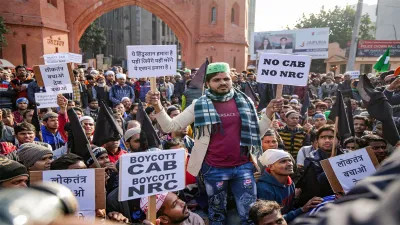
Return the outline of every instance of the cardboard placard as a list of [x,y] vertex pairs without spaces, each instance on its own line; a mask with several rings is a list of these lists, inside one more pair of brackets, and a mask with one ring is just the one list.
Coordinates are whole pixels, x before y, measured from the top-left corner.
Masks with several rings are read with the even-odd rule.
[[346,193],[359,181],[375,172],[377,167],[380,165],[375,155],[371,149],[367,148],[368,149],[363,149],[357,150],[321,161],[321,165],[327,177],[332,188],[335,193],[342,192]]
[[105,169],[103,168],[95,169],[73,170],[59,170],[37,171],[30,171],[30,183],[36,183],[46,181],[59,183],[67,187],[74,193],[77,198],[79,204],[79,208],[76,216],[83,219],[87,219],[92,220],[89,217],[95,216],[95,209],[105,209],[106,205],[105,186]]
[[358,79],[360,75],[360,71],[348,71],[345,73],[349,73],[350,75],[350,79]]
[[57,100],[57,95],[56,95],[52,93],[48,93],[45,92],[41,93],[35,93],[35,99],[37,107],[38,108],[47,108],[58,107]]
[[[33,67],[34,72],[35,76],[35,78],[39,87],[44,87],[45,85],[42,75],[41,71],[40,66],[37,65]],[[73,73],[73,71],[71,63],[67,63],[67,65],[70,81],[74,81],[75,79]],[[48,92],[51,90],[45,90]]]
[[172,75],[175,75],[177,70],[177,45],[138,45],[136,46],[127,46],[127,57],[128,77],[133,78],[156,77]]
[[57,53],[53,54],[47,54],[43,55],[44,61],[45,61],[45,65],[57,64],[64,63],[82,63],[82,56],[81,54],[71,53]]
[[119,201],[123,201],[155,195],[161,193],[181,190],[185,188],[185,150],[182,149],[173,150],[126,154],[122,155],[119,160],[119,176],[124,179],[119,179]]
[[258,67],[257,82],[264,83],[279,84],[299,86],[306,86],[308,82],[308,77],[310,69],[311,63],[311,56],[299,55],[276,54],[266,53],[262,53],[259,60]]

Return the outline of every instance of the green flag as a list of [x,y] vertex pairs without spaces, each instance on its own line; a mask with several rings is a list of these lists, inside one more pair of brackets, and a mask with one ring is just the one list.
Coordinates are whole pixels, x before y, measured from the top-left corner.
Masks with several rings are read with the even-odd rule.
[[374,65],[374,69],[378,72],[384,72],[389,70],[390,52],[390,48],[387,48],[386,52],[379,58],[377,63]]

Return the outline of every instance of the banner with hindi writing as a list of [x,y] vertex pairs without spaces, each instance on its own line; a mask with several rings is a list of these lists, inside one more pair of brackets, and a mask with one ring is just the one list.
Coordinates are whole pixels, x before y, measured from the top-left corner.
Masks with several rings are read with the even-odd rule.
[[138,45],[136,46],[127,46],[127,57],[128,77],[133,78],[158,77],[163,76],[168,76],[175,75],[177,70],[177,45]]
[[43,181],[48,181],[58,183],[63,185],[69,188],[78,200],[79,206],[78,216],[87,215],[85,216],[95,215],[95,178],[95,169],[78,169],[76,170],[55,170],[43,171]]
[[64,63],[82,63],[82,56],[81,54],[71,53],[56,53],[52,54],[47,54],[43,55],[44,61],[45,61],[45,65],[55,64]]
[[346,193],[353,187],[361,180],[366,177],[372,174],[376,171],[376,166],[379,164],[372,150],[368,150],[364,148],[364,149],[357,150],[321,161],[321,164],[326,174],[332,188],[336,192],[342,192]]

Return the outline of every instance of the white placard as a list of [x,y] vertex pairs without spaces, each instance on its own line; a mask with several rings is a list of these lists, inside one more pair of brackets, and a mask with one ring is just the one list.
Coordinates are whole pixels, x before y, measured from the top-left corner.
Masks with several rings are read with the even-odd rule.
[[63,63],[64,64],[39,65],[41,66],[39,66],[43,81],[44,84],[47,92],[62,93],[73,93],[70,76],[67,64]]
[[335,157],[329,158],[329,163],[330,163],[335,174],[345,193],[346,193],[359,181],[375,172],[376,170],[371,159],[368,154],[366,148],[354,151],[341,155]]
[[311,56],[279,54],[262,53],[259,60],[258,67],[257,82],[264,83],[279,84],[299,86],[306,86],[308,81],[308,77],[311,63]]
[[54,54],[47,54],[43,55],[44,61],[45,61],[45,65],[56,64],[73,62],[71,63],[82,63],[82,55],[73,53],[56,53]]
[[161,193],[181,190],[185,188],[185,149],[178,149],[176,150],[171,150],[125,154],[120,157],[119,173],[119,177],[124,179],[119,179],[119,201],[123,201],[145,197]]
[[78,200],[79,208],[77,215],[78,217],[80,214],[85,215],[94,215],[90,213],[95,211],[95,169],[77,169],[75,170],[57,170],[43,171],[43,181],[48,181],[58,183],[63,185],[69,188]]
[[37,104],[37,108],[45,108],[58,107],[57,100],[57,95],[52,93],[47,93],[43,92],[45,93],[35,93],[35,100]]
[[138,45],[136,46],[127,46],[127,57],[128,77],[133,78],[156,77],[164,76],[175,75],[177,70],[177,45]]
[[348,71],[345,73],[349,73],[350,75],[350,79],[358,79],[360,75],[360,71]]

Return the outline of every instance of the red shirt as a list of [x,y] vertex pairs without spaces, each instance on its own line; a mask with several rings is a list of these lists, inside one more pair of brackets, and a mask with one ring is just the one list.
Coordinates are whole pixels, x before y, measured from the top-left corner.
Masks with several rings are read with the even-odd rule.
[[222,124],[217,124],[222,126],[222,132],[219,131],[211,135],[207,153],[205,157],[205,162],[209,165],[214,167],[218,167],[222,168],[231,167],[242,165],[250,161],[247,155],[242,153],[241,148],[246,149],[246,147],[240,147],[241,127],[241,120],[240,115],[235,101],[233,97],[232,99],[226,102],[213,102],[215,108],[221,120]]
[[20,115],[22,114],[18,111],[14,111],[13,113],[14,121],[15,123],[19,123],[23,122],[23,115]]
[[108,152],[108,154],[110,162],[115,163],[116,163],[117,160],[118,162],[119,157],[122,155],[127,153],[127,151],[123,150],[119,147],[117,152],[113,154],[113,153]]

